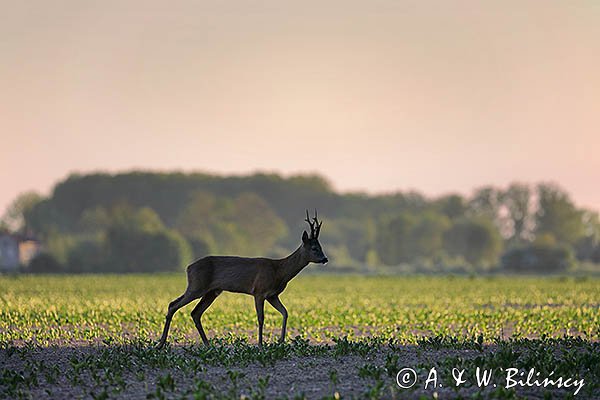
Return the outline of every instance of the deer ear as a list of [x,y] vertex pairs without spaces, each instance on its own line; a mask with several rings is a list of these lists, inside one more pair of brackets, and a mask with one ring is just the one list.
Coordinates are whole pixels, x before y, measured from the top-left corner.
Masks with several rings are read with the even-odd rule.
[[304,244],[305,243],[307,242],[309,238],[307,233],[308,232],[304,231],[302,236],[302,240]]

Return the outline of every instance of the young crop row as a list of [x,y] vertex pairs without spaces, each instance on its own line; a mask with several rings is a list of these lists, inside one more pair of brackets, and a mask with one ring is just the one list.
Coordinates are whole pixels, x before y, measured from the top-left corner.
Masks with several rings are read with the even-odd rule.
[[[299,335],[317,343],[328,342],[339,337],[359,338],[373,336],[414,344],[422,337],[442,335],[460,337],[483,336],[486,342],[498,338],[573,335],[598,341],[600,321],[600,286],[597,279],[546,278],[521,278],[383,277],[361,277],[305,276],[293,281],[281,297],[290,314],[288,325],[291,336]],[[161,331],[167,304],[185,289],[185,278],[179,275],[128,275],[124,276],[36,276],[0,277],[0,341],[10,343],[34,342],[40,344],[118,342],[133,339],[154,340]],[[210,336],[225,338],[229,336],[255,340],[256,324],[252,298],[244,295],[226,293],[219,298],[203,316],[203,323]],[[173,322],[171,340],[178,343],[193,343],[198,340],[196,330],[190,317],[191,305],[177,313]],[[266,332],[274,336],[280,325],[280,314],[267,306],[266,313]]]

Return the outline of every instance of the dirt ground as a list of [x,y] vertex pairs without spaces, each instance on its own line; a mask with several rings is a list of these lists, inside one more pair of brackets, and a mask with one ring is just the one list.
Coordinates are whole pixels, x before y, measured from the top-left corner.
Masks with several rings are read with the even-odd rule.
[[[415,346],[393,348],[381,347],[366,354],[322,355],[285,357],[266,365],[256,363],[222,366],[199,363],[182,366],[181,359],[194,361],[194,356],[185,347],[171,347],[158,356],[165,358],[163,365],[149,367],[138,359],[129,357],[126,367],[111,364],[123,359],[124,353],[119,349],[119,356],[113,359],[105,357],[111,350],[109,346],[82,346],[57,347],[38,347],[26,350],[0,350],[0,364],[4,378],[0,386],[0,397],[10,398],[55,399],[88,398],[146,399],[151,398],[247,398],[251,399],[302,398],[312,399],[333,398],[369,398],[402,399],[437,398],[441,399],[468,398],[479,392],[482,398],[516,398],[514,394],[528,398],[555,398],[568,397],[576,388],[561,388],[515,387],[515,393],[503,389],[505,382],[501,376],[482,390],[475,382],[475,370],[469,370],[468,363],[464,376],[470,381],[455,389],[454,380],[449,373],[453,360],[474,360],[492,354],[497,350],[495,346],[486,346],[482,349],[425,349]],[[404,375],[396,376],[397,372],[406,367],[415,370],[418,380],[411,388],[403,389],[398,385],[397,378],[406,386],[411,384],[402,380]],[[600,393],[582,391],[576,398],[600,398]],[[432,378],[431,367],[436,367],[437,381],[431,381],[425,390],[426,377]],[[25,376],[25,383],[14,377],[20,373]],[[86,368],[81,360],[85,360],[94,367]],[[38,373],[35,379],[30,378],[32,369]],[[394,360],[394,367],[390,367],[390,360]],[[494,373],[502,374],[498,367]],[[58,371],[54,375],[47,371]]]

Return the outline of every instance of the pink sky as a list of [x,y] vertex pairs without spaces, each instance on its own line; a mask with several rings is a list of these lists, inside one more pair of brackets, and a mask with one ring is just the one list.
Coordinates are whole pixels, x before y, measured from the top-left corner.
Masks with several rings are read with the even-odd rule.
[[506,185],[510,182],[555,181],[568,190],[579,205],[600,209],[600,2],[592,1],[432,1],[340,1],[336,2],[226,1],[112,1],[84,2],[75,0],[0,2],[0,188],[0,213],[21,192],[32,189],[47,194],[54,183],[73,171],[149,169],[243,173],[259,170],[287,173],[318,172],[329,178],[338,189],[377,192],[413,189],[432,195],[455,191],[466,194],[484,184]]

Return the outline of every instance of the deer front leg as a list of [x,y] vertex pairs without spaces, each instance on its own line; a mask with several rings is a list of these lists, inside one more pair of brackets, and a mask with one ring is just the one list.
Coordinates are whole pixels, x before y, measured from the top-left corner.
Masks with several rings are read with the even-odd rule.
[[262,343],[263,341],[262,337],[263,333],[264,317],[264,298],[262,297],[257,297],[259,296],[255,297],[255,304],[257,316],[258,321],[259,347],[262,347]]
[[281,302],[277,295],[276,295],[267,299],[268,302],[277,310],[282,314],[283,319],[280,339],[279,342],[282,343],[284,342],[286,333],[286,327],[288,315],[287,311],[285,307]]

